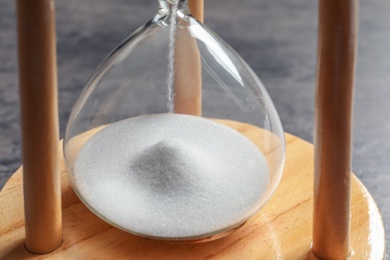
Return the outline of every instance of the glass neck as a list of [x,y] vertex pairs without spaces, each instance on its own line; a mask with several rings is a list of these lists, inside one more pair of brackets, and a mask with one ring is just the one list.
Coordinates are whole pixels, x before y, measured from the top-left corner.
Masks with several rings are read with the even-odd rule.
[[175,9],[183,11],[187,13],[189,12],[188,4],[188,0],[158,0],[159,4],[159,10],[164,13],[168,13]]

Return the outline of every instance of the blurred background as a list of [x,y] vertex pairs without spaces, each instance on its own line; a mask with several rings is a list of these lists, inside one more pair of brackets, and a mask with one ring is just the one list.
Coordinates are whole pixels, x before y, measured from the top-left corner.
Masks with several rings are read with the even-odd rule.
[[[237,51],[258,75],[266,87],[277,109],[285,131],[311,142],[313,137],[314,106],[318,1],[306,0],[231,0],[217,1],[205,0],[205,23]],[[360,7],[358,52],[355,94],[353,144],[353,171],[364,184],[373,196],[381,211],[387,233],[390,235],[390,57],[390,0],[360,0]],[[97,0],[56,0],[56,5],[60,127],[62,138],[70,111],[88,78],[110,51],[133,31],[152,18],[157,10],[157,0],[113,0],[109,1]],[[22,162],[20,135],[15,1],[0,0],[0,189]],[[389,238],[387,238],[387,257],[390,254]]]

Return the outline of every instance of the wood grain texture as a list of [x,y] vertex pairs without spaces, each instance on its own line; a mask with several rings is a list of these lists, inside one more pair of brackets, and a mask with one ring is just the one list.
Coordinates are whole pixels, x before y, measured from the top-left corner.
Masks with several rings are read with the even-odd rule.
[[21,113],[24,174],[24,187],[26,230],[26,246],[31,252],[40,253],[47,253],[57,248],[62,243],[61,226],[61,199],[58,144],[59,138],[57,92],[57,81],[54,3],[50,0],[39,0],[35,1],[23,0],[17,0],[19,72]]
[[[314,151],[312,145],[292,135],[286,134],[287,149],[285,170],[281,183],[270,201],[253,217],[233,234],[215,241],[200,243],[177,243],[160,241],[138,237],[124,232],[105,223],[89,211],[80,201],[70,186],[63,163],[61,161],[64,240],[62,246],[53,253],[43,256],[36,256],[36,258],[91,259],[272,259],[307,259],[313,256],[309,252],[312,239],[313,173],[313,157]],[[351,208],[351,245],[354,253],[350,259],[380,259],[384,257],[384,230],[380,215],[374,201],[363,185],[353,175],[352,179]],[[35,257],[24,249],[23,218],[23,209],[21,168],[13,175],[0,194],[0,259],[24,259]],[[225,120],[225,124],[236,129],[252,140],[259,128],[249,125]]]
[[316,119],[315,134],[315,170],[314,189],[315,199],[314,203],[313,250],[314,254],[322,259],[346,259],[350,253],[349,238],[350,222],[350,181],[351,159],[352,106],[355,66],[357,22],[357,0],[347,0],[343,1],[331,0],[321,0],[319,6],[318,59],[316,106],[315,115]]

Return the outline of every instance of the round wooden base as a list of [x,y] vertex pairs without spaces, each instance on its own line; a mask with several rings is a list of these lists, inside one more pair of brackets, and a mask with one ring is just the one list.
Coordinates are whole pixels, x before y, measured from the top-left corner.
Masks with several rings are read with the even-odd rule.
[[[305,141],[286,133],[286,141],[287,145],[285,171],[280,184],[270,201],[253,217],[245,224],[236,231],[230,235],[214,241],[199,243],[180,243],[161,241],[139,237],[122,231],[104,222],[89,211],[80,201],[70,186],[61,157],[63,225],[63,242],[60,248],[47,255],[34,255],[27,252],[24,246],[24,227],[22,173],[22,167],[15,173],[4,187],[0,195],[0,259],[20,259],[38,257],[73,259],[230,259],[307,259],[313,257],[310,252],[312,235],[313,175],[313,146]],[[371,196],[359,180],[353,174],[352,179],[351,210],[351,259],[383,259],[385,248],[384,230],[382,221],[376,205]],[[255,127],[245,124],[231,123],[227,124],[249,137]]]

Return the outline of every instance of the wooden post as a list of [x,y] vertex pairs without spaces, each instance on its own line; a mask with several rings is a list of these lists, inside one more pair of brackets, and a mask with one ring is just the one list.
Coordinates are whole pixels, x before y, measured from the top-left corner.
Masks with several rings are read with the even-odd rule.
[[188,2],[191,13],[195,19],[196,19],[203,23],[204,21],[204,0],[189,0],[189,2]]
[[[200,55],[197,45],[196,40],[191,37],[190,32],[183,30],[176,30],[175,49],[175,75],[174,84],[175,88],[174,109],[175,113],[187,114],[192,115],[201,116],[202,112],[202,71]],[[203,22],[203,0],[189,0],[189,7],[192,14],[199,21]]]
[[57,93],[57,82],[55,32],[54,2],[50,0],[17,0],[18,34],[19,72],[23,153],[23,180],[25,219],[26,247],[30,252],[40,254],[51,252],[61,245],[62,241],[61,197],[60,186],[58,143],[59,139]]
[[315,256],[321,259],[347,259],[350,253],[349,243],[350,221],[350,180],[351,134],[351,117],[356,51],[357,15],[358,0],[320,0],[319,7],[318,61],[317,74],[315,152],[314,201],[313,246],[312,250]]

